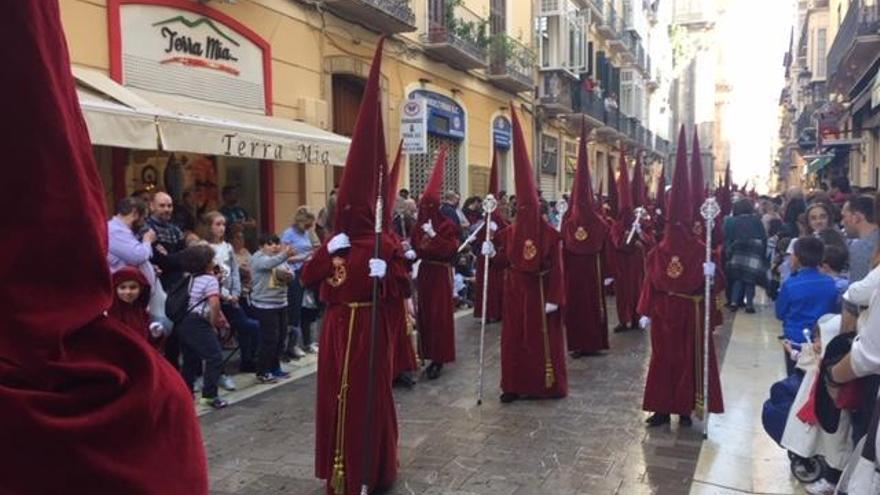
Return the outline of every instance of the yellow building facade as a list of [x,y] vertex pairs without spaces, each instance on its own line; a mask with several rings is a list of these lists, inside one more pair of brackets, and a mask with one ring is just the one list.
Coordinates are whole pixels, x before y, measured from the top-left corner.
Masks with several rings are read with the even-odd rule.
[[[407,100],[427,99],[427,153],[409,153],[400,186],[420,192],[427,178],[434,153],[443,145],[451,150],[445,186],[464,195],[485,195],[493,152],[498,152],[504,171],[505,187],[512,188],[509,115],[511,103],[516,106],[528,134],[533,128],[534,55],[531,49],[532,2],[493,0],[414,0],[397,11],[368,0],[329,0],[321,12],[309,3],[290,0],[253,0],[196,2],[189,0],[61,0],[62,18],[86,116],[106,187],[108,202],[143,189],[173,191],[175,199],[202,212],[220,206],[223,187],[238,186],[242,205],[260,219],[263,229],[279,231],[287,226],[296,207],[306,204],[317,213],[339,180],[364,81],[380,34],[388,35],[382,69],[383,110],[388,151],[392,156],[401,138],[401,109]],[[141,135],[152,128],[158,128],[157,136]]]

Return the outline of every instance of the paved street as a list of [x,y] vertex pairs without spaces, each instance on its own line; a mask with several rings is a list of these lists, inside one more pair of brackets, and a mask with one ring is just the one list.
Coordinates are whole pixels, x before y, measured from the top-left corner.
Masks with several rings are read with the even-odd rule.
[[[499,404],[499,325],[490,326],[487,333],[486,399],[480,408],[475,403],[479,326],[469,315],[457,320],[458,361],[446,369],[438,381],[422,381],[412,390],[395,390],[400,429],[400,474],[391,494],[563,494],[640,493],[688,494],[700,451],[699,421],[693,429],[665,428],[646,431],[641,406],[642,388],[648,360],[648,336],[639,330],[611,337],[612,350],[605,356],[569,360],[570,396],[563,400],[523,401],[508,405]],[[315,376],[313,375],[246,400],[227,409],[202,417],[213,494],[321,494],[324,486],[313,477],[314,413]],[[720,345],[725,348],[731,325],[730,321],[721,332]]]

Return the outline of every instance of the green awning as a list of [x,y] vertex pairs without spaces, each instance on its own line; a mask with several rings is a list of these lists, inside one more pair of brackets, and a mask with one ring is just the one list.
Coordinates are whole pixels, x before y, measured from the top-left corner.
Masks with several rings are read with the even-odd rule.
[[817,173],[823,169],[833,160],[833,156],[827,156],[823,157],[820,157],[813,160],[809,163],[807,169],[808,173]]

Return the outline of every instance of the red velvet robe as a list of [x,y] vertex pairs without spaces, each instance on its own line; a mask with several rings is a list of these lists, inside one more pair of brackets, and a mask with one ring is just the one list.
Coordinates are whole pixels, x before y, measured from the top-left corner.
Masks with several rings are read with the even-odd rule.
[[[503,290],[505,278],[505,267],[490,258],[489,265],[489,273],[486,315],[487,322],[496,322],[502,320],[504,295]],[[476,259],[477,268],[476,272],[474,306],[474,318],[482,318],[483,275],[485,263],[485,258],[480,254]],[[482,244],[485,239],[485,229],[481,229],[481,233],[473,244],[475,251],[480,253]],[[500,230],[510,224],[499,217],[496,213],[493,218]]]
[[645,243],[650,243],[648,231],[643,229],[642,237],[643,241],[639,242],[639,234],[635,235],[631,244],[627,245],[626,241],[631,227],[631,222],[627,224],[617,221],[614,225],[611,232],[611,243],[613,248],[608,250],[609,262],[614,268],[614,288],[616,308],[619,324],[627,326],[637,322],[639,318],[637,309],[643,280],[645,275],[644,265],[645,261]]
[[604,289],[604,274],[602,264],[602,251],[593,254],[579,255],[563,249],[563,258],[566,299],[566,305],[564,313],[568,350],[590,353],[609,349],[608,330],[608,317]]
[[8,67],[0,77],[0,108],[7,117],[0,124],[0,140],[5,148],[2,207],[13,214],[0,217],[0,252],[4,256],[0,276],[0,493],[21,495],[70,493],[107,494],[208,494],[208,481],[204,449],[192,397],[177,372],[139,335],[115,319],[103,315],[114,295],[107,263],[107,230],[104,191],[75,89],[57,1],[6,1],[0,25],[0,57]]
[[[365,426],[366,412],[371,307],[367,306],[352,308],[351,303],[370,303],[372,293],[372,280],[369,276],[368,260],[372,257],[373,237],[369,235],[352,238],[352,248],[330,255],[324,246],[317,250],[313,258],[303,268],[301,279],[305,286],[320,286],[320,297],[327,305],[320,337],[317,384],[315,473],[318,478],[327,480],[327,494],[333,494],[334,456],[341,449],[345,478],[345,495],[358,495],[362,481],[365,427],[372,431],[369,476],[370,489],[387,486],[395,480],[397,468],[397,425],[391,385],[393,343],[400,333],[399,322],[394,316],[402,306],[402,299],[407,290],[408,280],[399,244],[386,235],[382,256],[388,263],[387,273],[381,284],[379,323],[375,344],[374,394],[372,423]],[[344,379],[347,384],[344,404],[340,404],[340,392]],[[342,422],[342,449],[338,448],[337,429]]]
[[417,315],[417,323],[422,349],[421,357],[439,364],[453,362],[455,358],[455,344],[453,294],[453,270],[451,264],[459,245],[458,228],[444,217],[441,222],[432,222],[437,234],[434,238],[427,236],[418,225],[413,232],[412,243],[421,262],[418,267],[417,286],[419,304]]
[[[685,294],[662,290],[657,287],[656,275],[649,273],[645,280],[639,303],[639,313],[651,318],[651,355],[644,395],[643,410],[660,413],[689,415],[696,409],[696,395],[702,396],[704,303],[703,298],[704,290],[702,284]],[[709,377],[709,400],[711,413],[723,413],[723,404],[718,367],[713,336],[710,332]],[[718,308],[717,295],[724,290],[723,276],[718,272],[714,281],[711,319],[713,327],[721,323],[721,314]],[[698,254],[703,243],[693,241],[700,246],[690,260],[680,259],[683,270],[697,270],[702,273],[702,260]],[[649,267],[661,256],[659,248],[649,253],[648,262]],[[721,264],[716,259],[716,267]]]
[[[565,397],[568,391],[566,361],[565,336],[562,327],[562,313],[565,307],[560,240],[559,232],[543,222],[543,236],[541,257],[542,275],[532,272],[523,272],[509,266],[504,287],[505,302],[501,338],[501,388],[503,392],[535,397]],[[497,250],[496,259],[502,265],[517,254],[505,251],[514,244],[507,241],[513,234],[513,226],[500,231],[494,241]],[[552,371],[552,384],[548,387],[546,381],[546,366],[548,356]],[[544,311],[547,302],[559,305],[559,309],[548,314]],[[545,349],[544,332],[545,324],[549,342],[549,349]]]

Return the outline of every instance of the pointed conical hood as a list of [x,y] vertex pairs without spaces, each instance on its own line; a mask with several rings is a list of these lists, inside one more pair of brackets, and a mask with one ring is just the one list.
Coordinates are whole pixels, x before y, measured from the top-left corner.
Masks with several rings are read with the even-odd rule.
[[693,135],[690,169],[690,186],[691,196],[690,200],[694,209],[695,220],[699,220],[699,209],[705,199],[705,187],[706,187],[701,156],[701,151],[697,129],[695,127]]
[[492,161],[488,189],[488,194],[491,194],[497,197],[500,188],[499,167],[497,159],[497,152],[493,147]]
[[616,218],[618,214],[619,208],[614,170],[609,156],[606,160],[606,183],[608,202],[611,210],[610,214],[612,218]]
[[679,137],[672,188],[668,198],[668,209],[665,221],[663,239],[649,256],[647,264],[647,276],[656,289],[668,292],[676,292],[684,294],[694,294],[702,286],[703,280],[702,262],[704,261],[705,249],[699,238],[694,235],[693,230],[694,209],[691,202],[686,136],[683,125]]
[[625,151],[621,149],[619,164],[620,169],[617,184],[618,218],[625,222],[631,222],[633,206],[627,161],[625,155]]
[[541,216],[540,206],[534,174],[525,143],[520,122],[514,106],[511,102],[513,136],[514,168],[517,209],[514,226],[512,244],[512,251],[508,251],[510,262],[513,267],[520,271],[536,272],[541,270],[542,251],[543,233],[545,223]]
[[646,207],[648,199],[641,156],[637,154],[633,174],[631,191],[634,204],[634,206],[641,207]]
[[385,182],[384,208],[385,220],[383,223],[384,230],[393,230],[390,225],[394,215],[395,204],[397,197],[397,191],[399,180],[402,157],[402,148],[403,142],[402,139],[399,143],[395,159],[391,169]]
[[431,175],[420,197],[419,206],[420,210],[424,208],[432,209],[433,208],[439,208],[444,177],[447,153],[447,148],[444,144],[440,149],[436,156]]
[[587,136],[586,125],[582,124],[581,134],[579,143],[576,172],[569,209],[566,211],[561,229],[566,250],[576,254],[593,254],[601,250],[607,236],[607,226],[599,215],[594,203],[591,174],[589,168],[587,146]]
[[334,224],[337,232],[344,232],[350,236],[362,235],[372,233],[375,220],[375,206],[379,184],[386,172],[387,160],[380,104],[380,90],[379,83],[384,36],[378,43],[358,114],[340,186],[337,195],[337,203],[336,216]]

